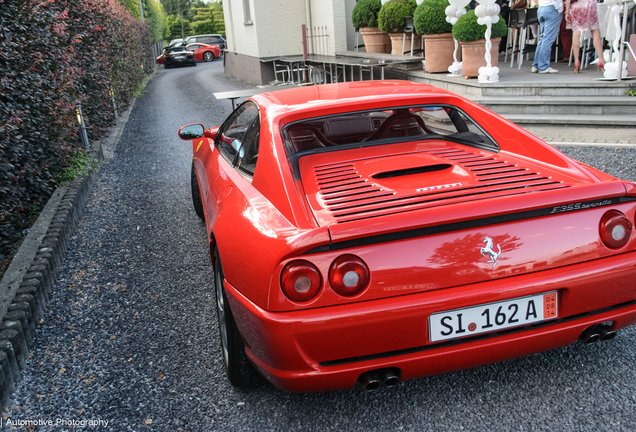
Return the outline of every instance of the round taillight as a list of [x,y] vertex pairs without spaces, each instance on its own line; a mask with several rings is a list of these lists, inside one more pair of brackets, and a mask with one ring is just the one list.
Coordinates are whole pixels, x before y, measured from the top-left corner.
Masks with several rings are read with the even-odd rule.
[[610,210],[603,215],[599,227],[600,236],[603,242],[608,248],[617,249],[623,247],[629,240],[631,235],[632,225],[630,221],[622,212],[615,210]]
[[281,275],[281,286],[283,291],[288,298],[294,301],[301,302],[307,301],[315,297],[320,289],[321,285],[321,275],[317,268],[309,262],[300,260],[296,260],[287,264],[284,268]]
[[332,287],[338,294],[349,297],[356,295],[366,288],[369,282],[370,276],[369,270],[365,263],[359,257],[352,255],[342,255],[332,262],[329,274],[329,280]]

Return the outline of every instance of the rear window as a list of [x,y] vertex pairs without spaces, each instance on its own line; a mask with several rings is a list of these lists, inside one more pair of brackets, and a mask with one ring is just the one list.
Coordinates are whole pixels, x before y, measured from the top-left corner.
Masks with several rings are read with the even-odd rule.
[[171,54],[177,52],[181,52],[186,51],[186,47],[182,46],[178,46],[180,47],[173,47],[164,49],[164,54]]
[[432,139],[444,139],[475,147],[482,148],[492,151],[498,151],[499,147],[489,135],[461,110],[453,106],[439,105],[423,105],[412,107],[400,107],[373,111],[355,112],[305,120],[288,125],[284,131],[288,150],[292,154],[304,151],[326,149],[334,150],[334,147],[367,144],[372,145],[396,142]]

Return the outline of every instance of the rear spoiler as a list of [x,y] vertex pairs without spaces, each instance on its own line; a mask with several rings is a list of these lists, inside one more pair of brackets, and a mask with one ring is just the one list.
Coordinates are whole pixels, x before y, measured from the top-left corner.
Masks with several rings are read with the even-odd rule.
[[213,93],[213,94],[217,100],[222,99],[230,99],[232,103],[233,110],[236,109],[236,99],[243,97],[249,97],[253,95],[260,94],[282,89],[298,87],[298,85],[293,84],[289,84],[284,86],[266,86],[258,87],[250,89],[233,91],[219,92]]

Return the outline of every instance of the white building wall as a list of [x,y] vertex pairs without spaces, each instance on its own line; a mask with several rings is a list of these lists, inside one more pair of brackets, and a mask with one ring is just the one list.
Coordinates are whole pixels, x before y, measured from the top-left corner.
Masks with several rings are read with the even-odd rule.
[[[354,8],[357,0],[344,0],[345,6],[345,18],[346,38],[346,42],[347,50],[353,51],[355,47],[355,28],[351,20],[353,8]],[[361,36],[358,37],[361,39]]]
[[[226,30],[226,34],[228,45],[228,49],[242,54],[257,57],[259,56],[257,42],[258,41],[256,24],[248,25],[244,22],[244,9],[242,0],[226,0],[223,5],[224,7],[224,15]],[[254,3],[262,2],[265,0],[250,0],[252,22],[254,22]]]
[[254,4],[252,15],[258,35],[258,57],[303,54],[301,26],[306,23],[306,17],[305,0],[252,0]]
[[[355,34],[351,19],[351,14],[357,0],[249,0],[252,25],[244,24],[243,0],[224,0],[224,14],[229,50],[245,55],[261,57],[302,54],[301,26],[311,20],[311,27],[326,27],[329,36],[326,44],[323,39],[321,51],[315,47],[314,51],[333,56],[335,52],[354,48]],[[306,5],[310,4],[311,14],[307,14]]]

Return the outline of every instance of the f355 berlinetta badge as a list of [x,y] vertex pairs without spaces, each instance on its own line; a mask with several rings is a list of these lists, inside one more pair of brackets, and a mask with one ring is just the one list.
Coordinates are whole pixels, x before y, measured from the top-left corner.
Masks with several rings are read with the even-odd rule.
[[497,245],[498,252],[495,252],[493,249],[494,244],[492,238],[486,236],[484,241],[487,245],[485,247],[481,247],[481,255],[485,257],[487,254],[490,258],[490,260],[486,262],[491,263],[492,261],[493,265],[492,268],[494,269],[497,263],[498,258],[501,254],[501,250],[499,245]]

